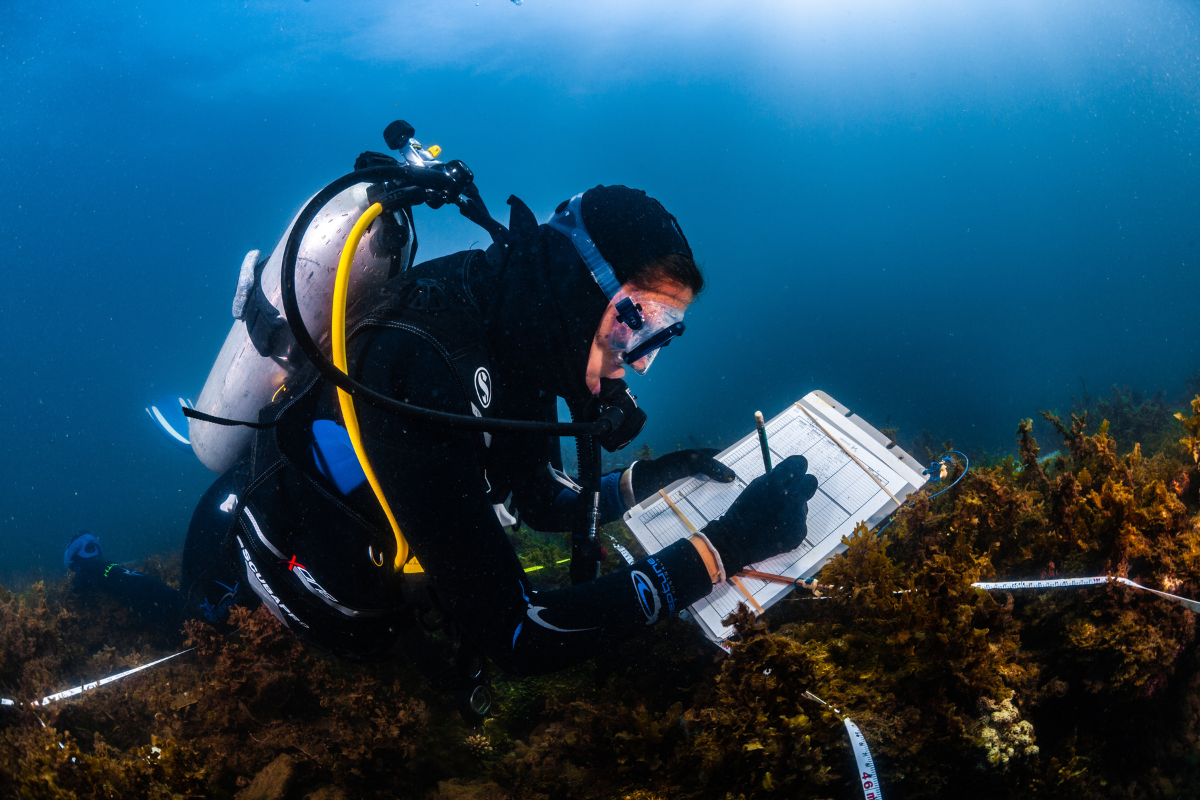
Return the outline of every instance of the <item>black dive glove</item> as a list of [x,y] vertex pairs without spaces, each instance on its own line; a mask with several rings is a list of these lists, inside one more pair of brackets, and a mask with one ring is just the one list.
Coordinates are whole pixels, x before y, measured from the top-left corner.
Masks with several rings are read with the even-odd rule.
[[631,486],[635,505],[680,479],[701,474],[722,483],[732,483],[736,477],[735,471],[713,458],[719,451],[715,449],[689,449],[668,454],[656,459],[636,462],[632,467]]
[[794,455],[785,459],[769,473],[752,481],[723,516],[710,522],[702,531],[719,554],[726,573],[731,576],[747,566],[798,547],[807,536],[807,502],[817,491],[817,479],[807,473],[807,461],[803,456]]

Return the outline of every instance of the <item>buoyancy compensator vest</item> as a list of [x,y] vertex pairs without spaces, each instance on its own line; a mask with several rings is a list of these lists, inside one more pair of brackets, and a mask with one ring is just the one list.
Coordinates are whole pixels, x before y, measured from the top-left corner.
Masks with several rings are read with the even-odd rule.
[[[408,624],[414,607],[425,603],[420,575],[395,571],[392,563],[397,547],[387,520],[369,486],[361,483],[345,495],[319,468],[313,456],[314,421],[330,417],[339,422],[332,386],[308,366],[286,383],[287,391],[261,411],[259,422],[268,425],[253,432],[252,446],[243,468],[244,480],[237,521],[231,535],[236,560],[243,561],[248,583],[277,618],[302,638],[318,647],[356,658],[380,657],[390,649],[398,631]],[[462,288],[462,275],[446,274],[447,258],[410,269],[378,292],[382,297],[349,331],[350,340],[372,328],[398,328],[424,339],[441,355],[456,379],[464,410],[483,418],[490,416],[494,390],[489,381],[480,385],[480,375],[490,375],[488,352],[482,326]],[[474,436],[482,458],[486,455],[489,437],[481,433]],[[402,505],[403,496],[391,500]]]

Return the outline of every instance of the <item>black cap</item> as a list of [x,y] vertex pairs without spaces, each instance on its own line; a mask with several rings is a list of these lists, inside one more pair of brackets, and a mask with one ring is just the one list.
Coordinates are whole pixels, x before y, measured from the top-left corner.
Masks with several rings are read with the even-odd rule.
[[643,191],[619,185],[605,186],[601,185],[585,192],[582,199],[582,213],[584,225],[601,253],[612,265],[618,279],[624,283],[639,269],[654,260],[669,255],[681,255],[692,259],[692,251],[675,218],[656,200]]
[[386,143],[390,149],[397,150],[404,148],[415,134],[415,129],[408,122],[401,120],[396,120],[389,124],[385,129],[383,135]]

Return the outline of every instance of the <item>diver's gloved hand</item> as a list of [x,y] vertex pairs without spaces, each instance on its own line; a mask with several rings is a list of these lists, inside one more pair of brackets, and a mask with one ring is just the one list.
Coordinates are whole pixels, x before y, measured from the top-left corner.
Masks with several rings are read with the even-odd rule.
[[769,473],[753,480],[723,516],[711,522],[701,531],[717,552],[727,575],[733,575],[747,566],[798,547],[807,536],[807,502],[817,491],[817,479],[807,473],[808,462],[803,456],[793,455],[784,460]]
[[635,462],[629,469],[633,506],[679,479],[701,474],[722,483],[734,482],[736,475],[734,471],[714,458],[719,451],[715,449],[689,449],[671,453],[656,459]]
[[102,553],[98,538],[87,531],[80,531],[67,547],[64,553],[63,559],[64,567],[71,569],[76,569],[91,560],[97,562],[101,560]]

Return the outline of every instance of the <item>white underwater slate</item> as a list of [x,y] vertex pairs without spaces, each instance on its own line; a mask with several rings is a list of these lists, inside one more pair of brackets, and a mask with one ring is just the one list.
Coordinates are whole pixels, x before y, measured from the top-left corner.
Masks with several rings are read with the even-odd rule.
[[[923,466],[862,419],[822,391],[813,391],[769,421],[766,426],[773,465],[796,453],[809,461],[809,472],[818,478],[818,491],[809,503],[808,536],[799,548],[751,566],[754,570],[802,579],[814,575],[831,557],[845,549],[840,540],[851,533],[859,521],[873,529],[898,507],[885,491],[797,406],[802,405],[901,502],[924,484]],[[697,530],[724,513],[750,481],[765,473],[756,431],[751,433],[717,456],[739,475],[733,484],[719,484],[696,476],[668,486],[666,493]],[[649,555],[691,534],[685,524],[660,496],[654,495],[628,511],[623,520]],[[730,583],[724,583],[689,609],[711,640],[721,642],[734,632],[720,623],[745,597]],[[742,583],[764,610],[792,590],[790,586],[742,577]]]

